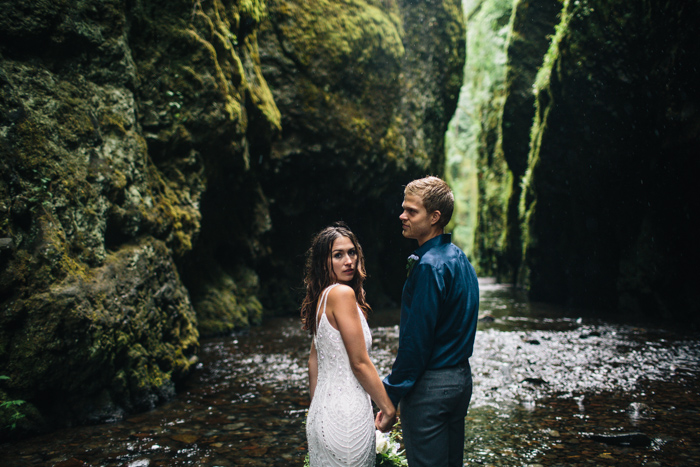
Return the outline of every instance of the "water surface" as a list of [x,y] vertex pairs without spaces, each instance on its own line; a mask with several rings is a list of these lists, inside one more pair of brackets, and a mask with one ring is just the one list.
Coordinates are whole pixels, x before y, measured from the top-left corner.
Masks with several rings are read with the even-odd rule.
[[[467,422],[464,465],[522,466],[529,465],[558,466],[619,465],[682,466],[700,464],[700,408],[699,379],[700,347],[697,337],[648,326],[630,326],[555,307],[532,304],[514,289],[482,280],[481,315],[472,364],[475,387]],[[301,466],[306,450],[304,423],[308,402],[306,371],[309,339],[299,328],[297,318],[276,318],[244,334],[203,340],[198,368],[173,401],[150,412],[130,417],[123,421],[91,427],[79,427],[0,446],[0,465],[5,466],[278,466]],[[370,317],[374,340],[372,357],[381,375],[387,374],[396,351],[398,332],[398,310],[381,310]],[[634,432],[648,441],[637,446],[612,444]],[[609,436],[602,441],[591,439],[594,435]]]

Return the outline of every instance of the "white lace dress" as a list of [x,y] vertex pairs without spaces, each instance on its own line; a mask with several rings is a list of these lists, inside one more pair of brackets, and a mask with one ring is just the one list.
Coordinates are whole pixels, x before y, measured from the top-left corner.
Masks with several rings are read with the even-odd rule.
[[[318,369],[317,384],[307,419],[306,429],[311,467],[327,467],[331,466],[358,467],[374,466],[376,457],[375,431],[371,399],[352,372],[348,356],[339,331],[332,327],[325,313],[327,295],[336,284],[323,290],[317,311],[322,313],[314,340],[317,353]],[[371,333],[363,314],[359,307],[366,347],[369,352],[371,345]]]

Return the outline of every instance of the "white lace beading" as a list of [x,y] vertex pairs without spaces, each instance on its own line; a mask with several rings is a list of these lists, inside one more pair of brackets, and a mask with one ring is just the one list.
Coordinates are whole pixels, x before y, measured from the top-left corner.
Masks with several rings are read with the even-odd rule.
[[[311,467],[365,467],[374,466],[376,457],[375,448],[376,442],[371,399],[352,372],[348,356],[339,331],[332,327],[325,314],[327,297],[331,289],[339,284],[335,284],[323,290],[317,311],[322,313],[314,340],[317,353],[318,369],[317,387],[309,410],[306,427]],[[371,349],[371,333],[363,314],[358,305],[367,351]]]

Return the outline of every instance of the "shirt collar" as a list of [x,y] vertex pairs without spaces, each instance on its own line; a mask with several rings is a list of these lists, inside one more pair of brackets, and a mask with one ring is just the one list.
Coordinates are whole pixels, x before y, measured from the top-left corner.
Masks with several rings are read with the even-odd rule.
[[424,244],[414,251],[414,255],[421,257],[429,250],[434,247],[445,244],[451,243],[451,234],[442,234],[432,238],[424,243]]

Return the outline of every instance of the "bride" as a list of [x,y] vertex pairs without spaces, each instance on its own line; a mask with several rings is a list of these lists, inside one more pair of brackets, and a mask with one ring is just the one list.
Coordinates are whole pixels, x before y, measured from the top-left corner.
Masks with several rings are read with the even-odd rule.
[[337,223],[315,235],[307,255],[305,278],[306,296],[301,306],[302,327],[313,335],[308,368],[311,401],[306,426],[310,463],[312,467],[342,466],[349,467],[375,466],[375,425],[370,397],[382,412],[376,428],[386,432],[393,425],[396,411],[367,352],[371,346],[371,335],[366,319],[369,309],[362,285],[366,276],[361,246],[354,235],[344,223]]

